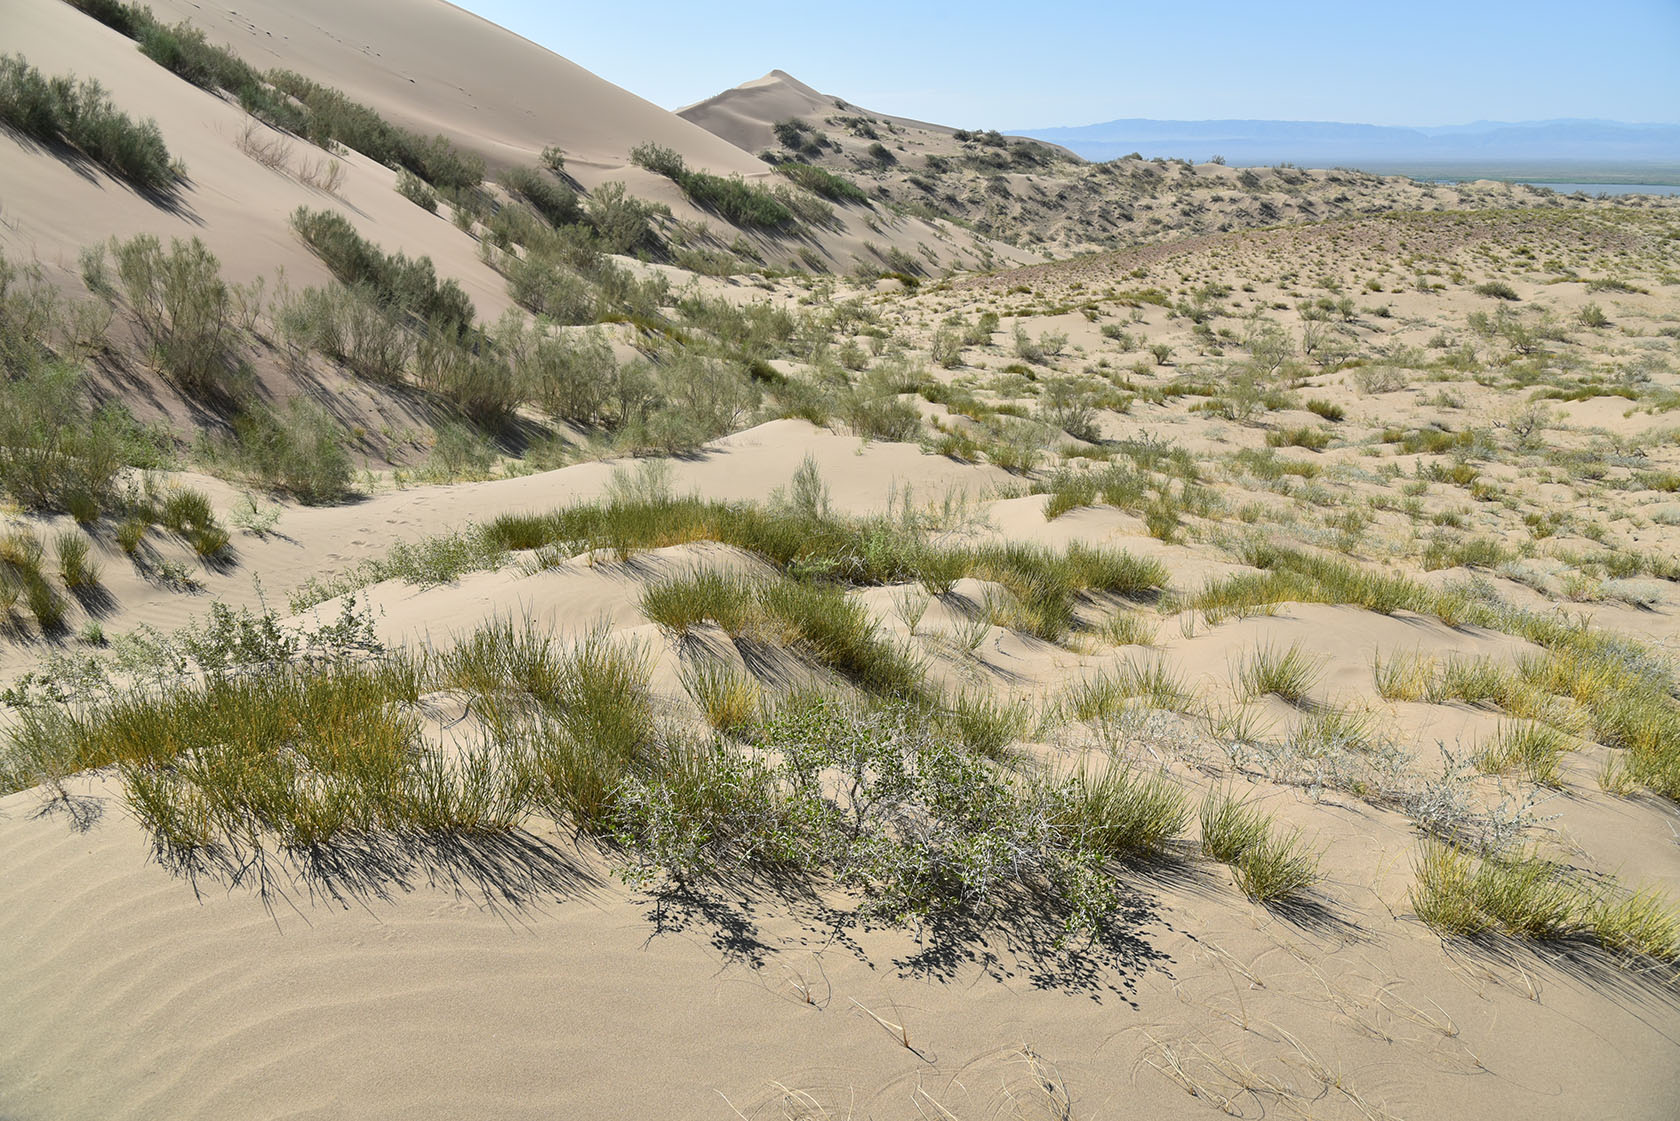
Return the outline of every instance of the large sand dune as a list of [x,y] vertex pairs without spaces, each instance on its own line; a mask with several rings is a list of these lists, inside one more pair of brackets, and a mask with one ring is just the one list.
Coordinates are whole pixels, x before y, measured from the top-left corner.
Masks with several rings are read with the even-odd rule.
[[[0,687],[29,682],[0,712],[0,1120],[341,1118],[1251,1118],[1673,1121],[1680,1098],[1680,960],[1615,952],[1584,924],[1546,938],[1443,935],[1418,916],[1416,863],[1430,834],[1542,857],[1570,884],[1680,896],[1674,793],[1625,769],[1638,734],[1670,735],[1680,634],[1680,456],[1671,206],[1573,203],[1497,184],[1452,189],[1348,173],[1122,161],[1001,166],[1009,144],[844,105],[779,71],[672,115],[463,10],[432,0],[201,4],[158,0],[159,17],[188,20],[259,67],[290,67],[503,166],[558,144],[581,187],[621,180],[689,225],[719,220],[626,158],[642,140],[675,147],[693,167],[780,183],[754,154],[793,116],[839,138],[819,157],[870,192],[795,239],[717,229],[698,245],[750,241],[730,276],[616,257],[680,290],[787,313],[787,330],[724,346],[728,316],[667,305],[594,325],[622,361],[726,360],[754,392],[728,434],[668,455],[522,406],[510,424],[566,437],[550,471],[511,438],[453,481],[414,485],[390,447],[424,450],[436,405],[411,385],[378,385],[319,355],[285,358],[272,330],[241,336],[262,401],[307,393],[329,404],[372,469],[342,505],[309,507],[199,472],[187,448],[198,427],[226,426],[145,362],[119,317],[92,384],[181,435],[183,462],[150,483],[201,490],[233,541],[206,558],[165,522],[142,524],[145,549],[123,552],[115,507],[82,528],[58,508],[0,510],[0,585],[15,600],[27,538],[86,540],[104,575],[76,590],[43,552],[70,623],[55,630],[16,602],[0,613]],[[214,607],[269,611],[283,636],[359,611],[377,642],[435,667],[479,628],[504,621],[564,645],[599,632],[646,655],[650,714],[700,758],[771,758],[778,748],[712,718],[690,672],[719,666],[764,699],[814,687],[857,700],[864,690],[803,631],[659,619],[648,591],[701,570],[799,586],[904,652],[929,694],[915,718],[935,725],[969,700],[1010,718],[996,771],[1021,787],[1113,764],[1182,792],[1189,812],[1164,846],[1100,861],[1118,908],[1093,932],[1030,890],[926,924],[865,916],[868,887],[732,862],[687,884],[650,872],[636,837],[590,833],[546,802],[508,829],[371,828],[294,849],[233,839],[177,860],[115,764],[91,771],[23,757],[16,729],[52,716],[79,746],[151,636],[202,626]],[[201,237],[233,281],[322,285],[329,275],[287,226],[297,206],[340,210],[385,250],[430,256],[491,321],[512,303],[479,238],[397,194],[393,170],[346,151],[334,193],[302,181],[329,156],[298,140],[278,170],[241,151],[244,111],[167,73],[122,37],[58,0],[10,0],[1,44],[46,72],[96,77],[124,109],[156,119],[190,176],[172,200],[148,199],[60,151],[0,135],[0,248],[79,296],[78,251],[111,236]],[[373,565],[403,546],[475,547],[474,527],[650,488],[791,514],[800,478],[832,515],[795,524],[860,535],[859,553],[776,560],[696,530],[642,549],[567,536],[413,581]],[[1202,845],[1199,800],[1222,788],[1250,797],[1319,857],[1321,879],[1284,900],[1256,903]],[[1045,566],[1039,587],[998,567],[939,571],[998,545],[1059,559],[1076,545],[1160,562],[1146,588],[1081,585],[1054,627],[1026,602],[1072,570]],[[456,679],[435,676],[402,701],[422,747],[457,767],[505,717]],[[1608,636],[1577,664],[1639,694],[1645,727],[1599,727],[1603,698],[1546,676],[1573,649],[1562,634]],[[939,270],[1039,258],[986,232],[1068,246],[1127,241],[1125,251],[937,280]],[[1282,553],[1344,574],[1339,598],[1303,582],[1272,598],[1211,593],[1283,575]],[[1484,755],[1516,731],[1555,728],[1551,772],[1538,777]],[[1244,670],[1290,651],[1306,663],[1298,688],[1245,684]],[[1168,683],[1078,712],[1080,689],[1147,673]],[[174,768],[222,746],[145,735]],[[1394,575],[1408,580],[1404,607],[1352,587]],[[168,668],[134,703],[200,678]],[[862,576],[864,555],[910,558],[889,576]],[[1439,682],[1383,684],[1398,660]],[[934,201],[976,217],[975,229],[932,218]],[[1495,685],[1433,691],[1451,669]],[[907,259],[926,280],[870,279]],[[264,749],[289,760],[313,728]],[[873,127],[894,154],[889,170],[869,150]],[[778,271],[794,254],[825,276]],[[892,439],[864,435],[890,409]]]

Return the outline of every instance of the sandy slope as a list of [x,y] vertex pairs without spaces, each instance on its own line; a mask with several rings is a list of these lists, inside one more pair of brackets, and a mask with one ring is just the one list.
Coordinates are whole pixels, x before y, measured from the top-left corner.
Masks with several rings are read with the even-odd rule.
[[646,140],[675,148],[694,165],[721,174],[764,174],[765,165],[671,113],[498,26],[441,0],[400,0],[394,3],[330,0],[209,6],[185,0],[165,0],[152,6],[160,18],[191,21],[214,42],[227,44],[258,69],[290,68],[339,89],[427,136],[438,131],[464,147],[483,153],[493,166],[530,162],[545,145],[560,144],[571,162],[601,170],[623,168],[630,145]]
[[[657,903],[617,881],[609,863],[545,829],[492,846],[394,851],[310,869],[270,866],[187,875],[160,867],[108,778],[74,781],[69,802],[24,790],[0,804],[0,1115],[10,1118],[647,1117],[821,1116],[882,1117],[1011,1115],[1034,1108],[1035,1061],[1066,1085],[1078,1117],[1205,1117],[1223,1102],[1240,1117],[1293,1110],[1317,1118],[1668,1117],[1680,1083],[1680,1006],[1673,991],[1574,948],[1551,952],[1444,947],[1407,912],[1411,827],[1406,818],[1330,794],[1320,801],[1261,783],[1256,792],[1324,849],[1327,880],[1311,909],[1284,918],[1241,900],[1222,867],[1185,861],[1121,873],[1133,908],[1124,938],[1077,961],[1056,954],[1051,931],[1020,914],[929,956],[908,932],[858,926],[843,899],[776,899],[763,888],[721,886],[702,901]],[[811,452],[844,510],[876,509],[909,479],[928,497],[953,487],[974,495],[1002,538],[1146,547],[1127,522],[1098,510],[1045,522],[1035,499],[983,502],[997,476],[897,445],[869,446],[784,420],[734,436],[677,469],[678,488],[726,498],[765,498]],[[444,643],[482,619],[512,615],[567,634],[604,622],[655,652],[658,690],[674,697],[677,650],[635,607],[642,587],[697,565],[755,570],[759,562],[717,544],[660,549],[627,565],[588,557],[530,576],[513,566],[424,591],[390,582],[370,590],[385,639]],[[279,538],[241,542],[242,567],[214,589],[232,600],[253,573],[275,590],[444,525],[599,493],[611,468],[596,463],[526,478],[378,495],[353,508],[287,512]],[[1211,697],[1225,687],[1230,664],[1260,643],[1306,642],[1333,662],[1315,698],[1373,703],[1367,659],[1379,649],[1517,657],[1524,643],[1402,615],[1386,619],[1347,607],[1301,606],[1184,635],[1165,619],[1156,652]],[[937,639],[984,589],[967,580],[916,629],[947,682],[982,681],[1040,699],[1129,652],[1075,653],[996,628],[971,658],[954,654]],[[1605,797],[1572,762],[1564,824],[1584,865],[1680,888],[1662,806]],[[1396,705],[1382,711],[1413,748],[1485,733],[1486,715],[1462,706]],[[136,596],[112,579],[131,621],[165,621],[205,601]],[[890,588],[859,592],[885,625],[908,637]],[[1086,748],[1061,735],[1035,749],[1068,766]],[[1171,771],[1195,793],[1219,779],[1181,761]],[[1143,733],[1126,750],[1148,764],[1158,741]],[[869,1013],[909,1029],[909,1051]],[[1175,573],[1199,552],[1168,546]],[[440,730],[462,714],[440,697]],[[796,1113],[777,1086],[809,1096]]]

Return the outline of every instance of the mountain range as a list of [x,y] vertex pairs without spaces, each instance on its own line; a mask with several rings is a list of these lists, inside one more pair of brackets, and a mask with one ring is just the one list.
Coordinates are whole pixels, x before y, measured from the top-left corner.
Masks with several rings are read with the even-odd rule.
[[1014,132],[1063,145],[1088,159],[1102,161],[1137,152],[1146,157],[1186,157],[1201,160],[1217,154],[1236,166],[1285,162],[1314,166],[1351,166],[1380,171],[1490,173],[1517,165],[1529,166],[1536,175],[1551,170],[1578,174],[1588,170],[1643,172],[1680,170],[1680,123],[1635,123],[1589,119],[1562,119],[1516,122],[1479,121],[1460,125],[1406,127],[1334,122],[1231,119],[1190,121],[1125,118],[1085,126],[1026,128]]

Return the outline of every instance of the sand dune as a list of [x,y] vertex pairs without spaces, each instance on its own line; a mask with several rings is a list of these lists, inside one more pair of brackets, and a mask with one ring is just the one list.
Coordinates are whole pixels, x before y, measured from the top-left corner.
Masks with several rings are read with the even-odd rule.
[[[614,259],[673,284],[663,306],[577,317],[642,377],[674,368],[701,386],[715,360],[749,389],[722,438],[665,443],[523,400],[459,481],[414,486],[406,473],[452,414],[414,384],[377,384],[324,352],[288,357],[273,330],[241,337],[255,401],[323,400],[371,469],[343,505],[308,507],[190,469],[154,472],[153,487],[200,490],[233,541],[205,558],[167,521],[141,524],[148,551],[123,552],[120,501],[82,529],[56,504],[0,510],[0,688],[0,713],[0,1118],[1003,1118],[1672,1119],[1680,1096],[1680,958],[1622,953],[1590,925],[1458,935],[1419,917],[1417,862],[1434,836],[1497,859],[1534,858],[1593,907],[1638,888],[1680,897],[1675,788],[1628,763],[1673,752],[1680,594],[1672,205],[1575,204],[1499,184],[1447,188],[1346,172],[1127,161],[1097,166],[848,105],[779,71],[671,114],[461,9],[433,0],[157,5],[259,67],[291,67],[500,165],[529,164],[554,143],[585,190],[616,180],[672,208],[659,260]],[[176,695],[215,671],[145,663],[143,636],[201,626],[216,606],[252,610],[285,635],[313,629],[351,603],[380,645],[437,669],[463,637],[505,620],[561,647],[596,632],[645,656],[657,748],[613,776],[613,799],[664,781],[667,760],[772,764],[796,742],[712,713],[693,671],[729,673],[752,711],[809,687],[872,704],[857,668],[764,601],[797,585],[830,623],[857,615],[869,658],[901,658],[926,694],[905,718],[975,768],[883,827],[918,861],[1007,869],[941,918],[868,911],[875,876],[726,858],[688,880],[630,825],[531,801],[511,828],[382,817],[294,847],[220,834],[183,862],[122,770],[80,750],[114,717],[100,706],[152,668]],[[190,175],[172,202],[142,196],[60,151],[0,136],[0,249],[80,294],[78,251],[112,236],[202,237],[231,281],[323,285],[329,274],[287,226],[296,206],[339,209],[385,250],[429,256],[490,321],[513,306],[485,222],[466,231],[397,195],[393,169],[296,141],[280,170],[241,151],[246,113],[162,70],[122,37],[58,0],[12,0],[2,43],[45,72],[97,77],[123,109],[154,117]],[[402,546],[469,544],[474,527],[647,488],[787,512],[801,475],[815,550],[753,551],[688,527],[638,551],[610,534],[553,536],[415,583],[369,567]],[[255,798],[265,763],[296,765],[307,798],[351,780],[308,752],[320,730],[411,718],[395,769],[434,759],[452,782],[524,701],[508,663],[484,693],[431,669],[348,711],[260,732],[225,796]],[[814,159],[868,191],[793,237],[736,229],[626,158],[642,140],[674,147],[692,167],[782,184],[758,157],[789,117],[830,134]],[[1086,843],[1060,783],[1115,765],[1183,794],[1187,812],[1164,845],[1084,855],[1115,907],[1086,927],[1032,870],[1035,838]],[[1202,797],[1224,789],[1248,798],[1319,860],[1317,881],[1263,902],[1203,848]],[[93,386],[190,442],[235,414],[176,391],[115,319]],[[729,631],[715,605],[683,629],[646,594],[701,570],[749,578],[760,615]],[[122,744],[184,789],[223,745],[221,708],[200,740],[159,719]],[[955,852],[934,830],[938,798],[991,823],[975,795],[992,779],[1033,818]],[[68,621],[56,630],[19,594],[30,560],[28,532]],[[1530,731],[1548,740],[1550,772],[1497,759],[1491,749]],[[103,576],[72,587],[58,535],[88,544]],[[773,312],[757,322],[683,306],[692,293]],[[1144,580],[1109,579],[1119,552],[1161,565]],[[807,784],[838,802],[847,775],[831,760]],[[1284,654],[1298,660],[1294,681],[1242,676]],[[343,168],[333,193],[302,181],[330,157]],[[1123,244],[1121,251],[1058,261],[1046,249]],[[63,734],[26,758],[32,720]],[[721,269],[676,252],[698,245],[729,257]],[[498,781],[536,784],[534,754]],[[304,672],[271,656],[250,674]],[[743,779],[717,801],[751,801]]]

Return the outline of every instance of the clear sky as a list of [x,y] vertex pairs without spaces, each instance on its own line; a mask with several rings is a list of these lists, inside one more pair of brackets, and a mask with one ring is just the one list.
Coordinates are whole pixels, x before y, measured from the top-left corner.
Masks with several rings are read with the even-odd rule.
[[547,3],[536,0],[455,0],[460,4],[667,108],[678,108],[779,67],[818,89],[875,110],[962,127],[1022,128],[1088,124],[1121,117],[1180,119],[1249,118],[1427,125],[1574,117],[1680,123],[1680,0],[1391,0],[1382,4],[1359,0],[1185,0],[936,4],[858,0],[840,3],[746,0]]

